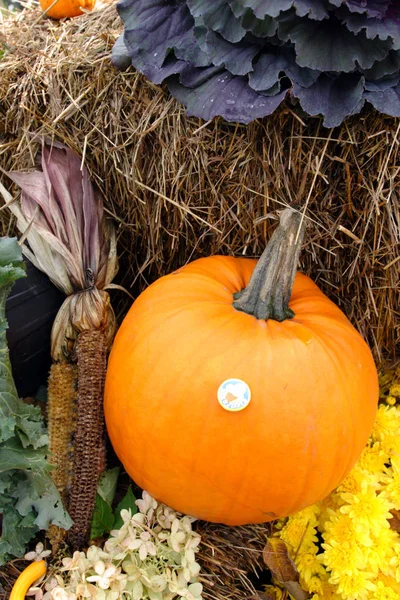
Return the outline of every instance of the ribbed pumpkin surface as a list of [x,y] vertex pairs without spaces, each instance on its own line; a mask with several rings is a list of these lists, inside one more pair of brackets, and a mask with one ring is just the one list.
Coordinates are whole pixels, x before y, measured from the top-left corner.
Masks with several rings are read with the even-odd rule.
[[[117,334],[109,361],[105,392],[105,414],[108,433],[117,455],[135,482],[159,500],[180,511],[206,520],[234,525],[266,521],[295,512],[323,498],[344,479],[360,455],[372,428],[377,407],[378,387],[376,368],[367,345],[339,308],[328,299],[308,277],[297,272],[290,303],[296,317],[281,322],[260,320],[232,307],[233,295],[247,285],[256,260],[215,256],[195,261],[149,286],[134,303]],[[228,412],[217,402],[217,391],[221,383],[230,378],[239,378],[247,383],[251,391],[251,403],[241,412]]]

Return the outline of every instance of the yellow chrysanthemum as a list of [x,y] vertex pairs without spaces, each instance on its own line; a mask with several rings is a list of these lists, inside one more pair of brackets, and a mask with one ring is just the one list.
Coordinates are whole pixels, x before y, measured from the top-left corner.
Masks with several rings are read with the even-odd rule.
[[344,503],[344,502],[339,493],[335,490],[324,499],[318,503],[320,510],[318,521],[318,529],[322,534],[325,530],[326,523],[330,521],[332,514],[336,514],[338,510]]
[[384,373],[381,373],[379,377],[380,395],[380,400],[386,400],[388,395],[395,396],[400,396],[400,366],[395,369],[388,370]]
[[373,429],[372,436],[373,440],[382,441],[386,437],[398,433],[400,428],[400,409],[397,405],[393,407],[381,404],[378,409]]
[[318,504],[314,504],[290,516],[293,519],[300,520],[309,523],[312,527],[316,527],[318,520],[318,516],[320,512],[320,508],[319,508]]
[[374,489],[365,489],[357,494],[350,494],[348,493],[342,494],[342,498],[345,500],[346,504],[340,508],[340,512],[344,514],[348,514],[353,521],[353,525],[356,532],[364,530],[369,531],[373,534],[378,533],[380,529],[388,528],[390,527],[388,519],[392,516],[389,511],[395,506],[380,494],[378,495]]
[[381,404],[377,412],[372,435],[373,440],[381,442],[381,449],[386,456],[391,458],[400,455],[400,406],[390,406]]
[[292,556],[302,548],[312,545],[317,541],[316,530],[317,521],[316,514],[317,508],[314,507],[310,507],[290,517],[289,518],[285,526],[281,529],[279,537],[288,544]]
[[385,587],[389,587],[391,589],[396,593],[398,598],[400,598],[400,583],[396,581],[395,577],[388,576],[381,573],[379,573],[377,577],[373,580],[373,584],[374,582],[378,587],[378,582],[381,582]]
[[371,545],[372,541],[368,531],[363,530],[356,533],[353,521],[349,515],[331,511],[330,520],[326,522],[325,526],[324,539],[327,543],[332,539],[341,544],[345,542],[356,541],[365,546]]
[[356,571],[351,574],[344,573],[332,575],[329,580],[330,583],[337,586],[337,593],[341,595],[344,600],[368,600],[370,597],[370,592],[376,590],[376,585],[371,580],[374,574],[363,571]]
[[283,596],[283,590],[277,586],[273,585],[266,585],[264,589],[268,598],[271,598],[271,600],[282,600]]
[[323,594],[323,586],[324,582],[327,582],[328,578],[326,571],[324,569],[324,574],[321,576],[312,576],[307,584],[303,583],[300,577],[300,583],[302,588],[308,592],[312,594]]
[[342,600],[342,598],[337,592],[337,587],[328,582],[328,578],[318,578],[316,577],[312,579],[308,588],[309,592],[314,594],[310,600]]
[[378,534],[373,536],[371,546],[365,549],[365,554],[369,568],[367,569],[376,573],[381,572],[386,575],[395,575],[395,569],[393,565],[393,560],[396,556],[396,552],[395,549],[400,540],[398,534],[394,531],[390,529],[381,529]]
[[388,461],[388,456],[384,453],[380,442],[375,442],[374,444],[368,445],[365,447],[357,463],[356,467],[362,472],[363,476],[368,478],[373,484],[374,478],[370,475],[376,475],[376,483],[385,467],[385,465]]
[[[301,587],[312,595],[313,600],[400,600],[400,534],[390,528],[391,510],[400,510],[400,367],[380,376],[380,402],[372,434],[355,467],[336,490],[318,504],[292,516],[285,522],[279,535],[288,543],[299,572]],[[317,530],[323,537],[322,549],[317,543]]]
[[336,490],[343,500],[343,493],[358,494],[371,487],[375,488],[379,479],[378,475],[364,470],[356,465],[339,486]]
[[396,544],[395,550],[396,552],[396,558],[391,561],[392,566],[394,566],[396,570],[395,575],[396,582],[397,581],[400,585],[400,544]]
[[385,400],[388,405],[392,406],[396,404],[396,399],[395,397],[390,395],[391,396],[387,396]]
[[315,544],[302,549],[295,557],[295,564],[302,579],[307,586],[313,576],[325,574],[325,570],[317,556],[318,548]]
[[398,594],[390,587],[386,585],[381,581],[376,582],[376,588],[373,593],[371,600],[398,600]]
[[395,382],[390,388],[389,394],[394,397],[399,399],[400,395],[400,382]]
[[364,555],[358,544],[354,540],[340,543],[333,539],[322,544],[324,551],[320,558],[321,562],[324,564],[328,571],[332,571],[332,574],[337,574],[341,576],[346,574],[350,575],[364,569],[366,565],[366,560]]
[[379,386],[380,392],[379,397],[384,400],[386,394],[393,383],[395,375],[395,373],[393,369],[391,369],[379,374]]
[[400,456],[400,429],[393,434],[385,436],[381,442],[381,446],[382,450],[387,457],[391,459],[395,457]]
[[283,527],[284,527],[288,520],[287,516],[283,518],[277,519],[278,520],[274,521],[274,532],[275,537],[277,534],[279,537],[279,533]]
[[400,510],[400,457],[396,456],[391,459],[391,467],[386,470],[386,473],[381,479],[383,486],[381,495],[390,501],[393,505],[396,510]]

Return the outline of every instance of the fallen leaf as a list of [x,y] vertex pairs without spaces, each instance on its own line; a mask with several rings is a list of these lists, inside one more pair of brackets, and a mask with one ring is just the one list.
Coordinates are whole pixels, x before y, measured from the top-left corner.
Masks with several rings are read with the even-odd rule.
[[302,589],[299,583],[299,575],[294,562],[289,555],[288,548],[285,542],[279,538],[270,538],[263,550],[263,558],[264,562],[271,572],[273,576],[278,582],[282,584],[292,597],[296,600],[305,600],[311,596]]
[[400,532],[400,511],[394,509],[389,512],[393,515],[392,517],[389,521],[391,529],[397,532]]
[[299,581],[299,575],[295,565],[288,552],[288,549],[284,541],[279,538],[270,538],[263,550],[263,561],[272,573],[276,580],[282,583],[289,581]]

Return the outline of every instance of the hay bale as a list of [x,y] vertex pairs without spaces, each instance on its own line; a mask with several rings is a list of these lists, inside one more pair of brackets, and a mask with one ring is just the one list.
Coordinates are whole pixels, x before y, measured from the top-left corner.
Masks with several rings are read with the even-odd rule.
[[[118,222],[122,266],[119,283],[138,293],[154,279],[195,258],[212,253],[258,256],[276,222],[276,211],[287,205],[305,206],[310,227],[301,260],[301,268],[338,304],[369,342],[378,362],[395,357],[400,338],[399,299],[399,141],[400,121],[366,110],[334,130],[324,129],[319,118],[308,118],[290,101],[270,117],[245,126],[227,123],[218,118],[208,123],[185,117],[183,108],[162,89],[150,83],[132,69],[118,73],[109,62],[112,45],[122,29],[114,4],[99,5],[96,11],[72,20],[57,23],[41,16],[40,11],[28,7],[20,14],[3,18],[3,36],[10,51],[0,63],[0,158],[3,169],[21,169],[33,164],[36,147],[30,133],[50,135],[82,154],[92,175],[106,197],[108,211]],[[3,231],[10,231],[3,211]]]

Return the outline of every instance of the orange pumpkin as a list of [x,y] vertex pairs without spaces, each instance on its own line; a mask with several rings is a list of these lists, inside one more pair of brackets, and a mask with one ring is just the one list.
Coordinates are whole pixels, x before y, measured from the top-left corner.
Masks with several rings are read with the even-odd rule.
[[[339,308],[305,275],[295,272],[301,237],[295,235],[299,223],[298,214],[290,210],[285,226],[278,228],[257,267],[255,260],[220,256],[199,259],[151,284],[135,301],[118,332],[110,355],[105,390],[105,414],[108,433],[118,457],[135,482],[156,498],[177,510],[206,520],[233,525],[268,521],[297,511],[322,499],[341,482],[354,465],[366,443],[374,422],[378,398],[377,373],[369,348]],[[237,395],[231,382],[232,377],[240,380]]]
[[97,0],[59,0],[52,6],[55,0],[38,0],[43,11],[46,11],[47,16],[51,17],[58,20],[61,19],[75,17],[83,14],[82,8],[91,11],[94,7]]

